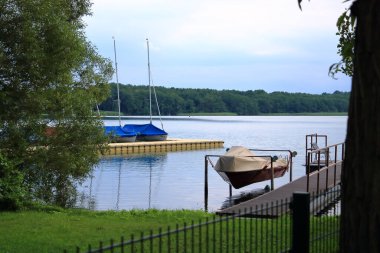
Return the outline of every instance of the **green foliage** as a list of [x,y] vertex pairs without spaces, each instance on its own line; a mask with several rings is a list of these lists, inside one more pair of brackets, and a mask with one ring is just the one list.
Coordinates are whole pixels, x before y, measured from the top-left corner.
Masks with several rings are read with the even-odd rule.
[[340,62],[332,64],[329,69],[329,75],[335,79],[335,75],[340,72],[348,76],[353,77],[353,59],[354,53],[355,31],[355,17],[351,16],[347,9],[338,19],[337,24],[338,32],[335,34],[339,36],[339,42],[337,46],[338,50],[338,54],[341,58]]
[[95,49],[85,38],[83,16],[90,14],[90,0],[59,0],[55,1],[45,0],[0,0],[0,151],[6,159],[12,162],[23,177],[26,186],[34,199],[65,206],[72,202],[75,190],[74,184],[86,177],[90,169],[98,160],[98,152],[104,147],[105,139],[103,135],[101,119],[92,116],[93,106],[108,97],[108,82],[113,72],[110,61],[99,56]]
[[[354,16],[347,10],[341,14],[337,21],[336,25],[338,29],[337,35],[339,36],[339,41],[337,46],[338,50],[338,54],[342,59],[337,63],[332,64],[329,68],[329,76],[336,79],[335,75],[340,72],[348,76],[353,77],[353,58],[354,54],[355,32],[356,20]],[[303,0],[297,0],[300,9],[302,10],[301,4]],[[347,2],[351,0],[346,0],[343,2]]]
[[[224,90],[220,91],[208,89],[185,89],[156,87],[157,95],[159,100],[161,115],[195,115],[198,113],[213,115],[230,113],[234,115],[254,115],[280,113],[296,114],[315,113],[336,113],[347,112],[348,107],[349,93],[336,91],[332,94],[324,93],[320,95],[314,95],[302,93],[298,93],[278,92],[268,93],[262,90],[248,91]],[[148,87],[144,86],[124,85],[120,85],[121,101],[121,111],[126,115],[149,115]],[[117,106],[112,102],[116,95],[116,84],[111,84],[113,96],[108,98],[105,102],[100,105],[100,109],[108,111],[117,111]],[[153,113],[157,114],[155,110],[153,106]]]
[[3,157],[0,152],[0,211],[5,210],[15,210],[21,208],[23,204],[23,200],[26,198],[27,192],[23,184],[23,175],[17,170],[12,162]]

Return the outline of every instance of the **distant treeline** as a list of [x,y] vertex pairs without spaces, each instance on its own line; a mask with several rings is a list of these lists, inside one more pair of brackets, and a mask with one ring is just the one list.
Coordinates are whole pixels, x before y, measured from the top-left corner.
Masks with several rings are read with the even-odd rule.
[[[179,115],[197,113],[233,113],[239,115],[255,115],[277,113],[312,113],[325,112],[330,113],[343,112],[347,112],[349,99],[349,92],[344,92],[336,91],[331,94],[325,93],[316,95],[316,94],[279,92],[268,93],[263,90],[247,91],[202,89],[155,87],[159,104],[161,115]],[[147,86],[124,85],[120,85],[121,112],[125,115],[149,115],[149,90]],[[117,93],[116,84],[111,83],[111,96],[98,107],[105,111],[117,111]],[[157,109],[153,92],[152,93],[152,112],[157,115]]]

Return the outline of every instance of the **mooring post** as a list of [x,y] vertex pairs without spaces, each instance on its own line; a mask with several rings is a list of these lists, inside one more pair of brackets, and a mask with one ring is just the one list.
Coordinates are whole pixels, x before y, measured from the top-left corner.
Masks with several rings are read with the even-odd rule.
[[205,157],[205,178],[204,195],[204,208],[207,213],[208,210],[208,159],[206,155]]
[[310,222],[310,194],[307,192],[293,192],[293,200],[291,208],[293,209],[293,219],[292,240],[292,253],[302,253],[309,252]]
[[307,176],[306,191],[309,192],[310,182],[310,166],[311,160],[309,159],[312,159],[312,155],[309,151],[307,154],[306,172]]
[[289,182],[292,182],[292,155],[290,155],[290,159],[289,163],[290,161],[289,168]]
[[275,190],[274,189],[274,174],[273,161],[273,157],[270,157],[271,161],[271,191]]

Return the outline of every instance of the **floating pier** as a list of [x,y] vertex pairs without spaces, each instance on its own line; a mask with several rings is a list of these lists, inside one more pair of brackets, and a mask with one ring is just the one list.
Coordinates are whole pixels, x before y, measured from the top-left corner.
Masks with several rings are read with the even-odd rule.
[[106,155],[132,154],[143,153],[150,153],[167,152],[176,151],[195,150],[204,149],[223,148],[224,141],[218,140],[191,139],[185,139],[169,138],[165,141],[143,142],[119,143],[110,143],[108,149],[105,154]]

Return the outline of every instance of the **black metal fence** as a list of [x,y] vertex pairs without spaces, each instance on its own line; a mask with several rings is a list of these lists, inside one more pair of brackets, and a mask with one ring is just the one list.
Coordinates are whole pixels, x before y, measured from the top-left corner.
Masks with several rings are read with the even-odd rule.
[[204,221],[186,223],[180,226],[160,228],[156,234],[152,231],[148,234],[133,235],[128,238],[122,237],[117,241],[112,240],[83,248],[78,247],[74,250],[65,252],[86,252],[90,253],[101,252],[202,252],[257,252],[261,253],[268,252],[338,252],[339,248],[340,193],[339,185],[333,189],[319,194],[295,193],[291,199],[243,210],[227,216],[222,216]]

